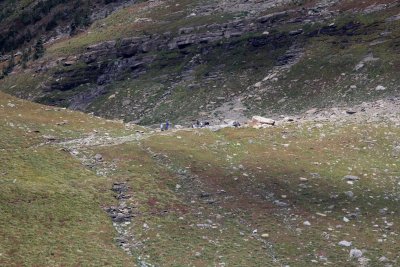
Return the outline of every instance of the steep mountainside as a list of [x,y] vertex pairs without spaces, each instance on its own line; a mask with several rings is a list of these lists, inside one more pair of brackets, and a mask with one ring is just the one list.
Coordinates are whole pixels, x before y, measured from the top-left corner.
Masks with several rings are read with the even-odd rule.
[[400,4],[396,1],[386,0],[372,1],[338,0],[278,1],[170,0],[166,1],[125,1],[113,12],[103,12],[100,3],[97,13],[101,14],[87,30],[72,37],[64,37],[57,41],[45,44],[46,52],[42,58],[14,68],[14,72],[0,81],[0,88],[6,92],[42,103],[76,109],[111,118],[119,118],[144,124],[158,123],[168,118],[175,122],[183,123],[198,119],[220,122],[229,119],[242,119],[254,114],[274,116],[294,114],[313,108],[352,104],[396,95],[399,87]]
[[[382,266],[387,267],[400,266],[400,95],[400,2],[392,0],[95,0],[0,0],[0,151],[0,266],[241,266]],[[176,127],[167,131],[155,130],[145,125],[158,125],[167,118],[174,124],[190,125],[195,120],[209,120],[212,126],[204,128]],[[223,122],[234,120],[243,121],[255,114],[275,117],[263,125],[236,127]]]

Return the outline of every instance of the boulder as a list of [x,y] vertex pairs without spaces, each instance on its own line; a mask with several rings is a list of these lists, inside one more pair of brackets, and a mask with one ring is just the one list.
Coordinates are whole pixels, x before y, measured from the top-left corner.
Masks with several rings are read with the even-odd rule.
[[179,31],[178,31],[180,35],[187,34],[189,34],[193,32],[194,30],[194,28],[192,27],[188,27],[184,28],[179,29]]
[[273,202],[276,206],[281,207],[286,207],[290,205],[286,203],[279,200],[276,200]]
[[266,23],[272,23],[277,21],[287,16],[289,14],[285,11],[283,12],[279,12],[260,17],[257,20],[258,22],[263,24]]
[[226,38],[239,37],[244,33],[240,31],[228,31],[230,30],[224,32],[224,37]]
[[339,242],[338,245],[341,246],[346,247],[350,247],[352,244],[353,243],[345,240],[343,240]]
[[351,175],[347,175],[342,179],[349,181],[355,181],[359,180],[359,177],[357,176]]
[[299,29],[291,31],[289,33],[290,36],[294,36],[299,35],[303,33],[303,29]]
[[94,158],[95,158],[96,161],[102,161],[103,160],[103,156],[100,154],[96,154]]
[[350,115],[352,115],[358,112],[352,109],[348,109],[350,110],[346,110],[346,113]]
[[350,258],[357,258],[357,259],[361,257],[362,257],[363,254],[361,250],[354,248],[356,249],[351,249],[349,254]]
[[388,262],[389,261],[387,257],[383,256],[379,258],[379,262]]
[[118,50],[118,56],[121,56],[127,58],[127,57],[131,57],[137,54],[139,51],[141,47],[139,44],[129,44],[131,45],[121,46]]
[[108,41],[104,42],[91,45],[87,47],[87,50],[102,50],[111,49],[115,47],[116,43],[116,41]]
[[306,115],[312,115],[317,113],[318,111],[318,109],[316,108],[312,108],[314,109],[311,109],[305,112]]
[[120,45],[120,46],[124,46],[135,45],[140,44],[143,40],[143,38],[137,37],[132,37],[130,38],[125,38],[121,40]]
[[252,123],[256,124],[260,124],[275,125],[275,120],[272,119],[259,116],[253,116],[252,119]]
[[126,107],[127,106],[131,104],[133,102],[129,99],[124,100],[122,102],[122,106]]
[[352,198],[354,197],[354,193],[351,191],[347,191],[344,193],[347,197]]
[[68,60],[70,61],[66,61],[62,64],[65,66],[70,66],[75,64],[76,62],[76,60]]

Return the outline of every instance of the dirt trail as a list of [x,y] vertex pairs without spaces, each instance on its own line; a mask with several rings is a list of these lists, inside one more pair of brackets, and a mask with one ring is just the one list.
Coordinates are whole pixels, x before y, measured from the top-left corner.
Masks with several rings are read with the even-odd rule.
[[[321,109],[313,108],[301,114],[286,117],[280,116],[276,121],[276,125],[283,125],[289,123],[296,123],[300,124],[313,122],[322,123],[366,123],[387,122],[400,127],[400,97],[393,97],[372,102],[365,102],[361,104],[350,107],[345,106]],[[108,135],[102,135],[95,133],[83,138],[64,141],[57,144],[65,148],[72,149],[77,149],[86,147],[103,146],[112,146],[132,142],[139,141],[154,135],[173,135],[177,132],[184,131],[194,132],[199,129],[193,128],[179,128],[161,132],[157,130],[150,131],[146,133],[141,133],[137,132],[129,135],[113,137]],[[228,127],[232,127],[229,123],[212,125],[203,129],[208,129],[212,131],[216,131]]]
[[65,147],[71,148],[75,148],[75,149],[84,147],[105,146],[112,146],[140,140],[142,137],[143,139],[143,134],[136,133],[131,135],[123,136],[113,137],[106,135],[92,134],[86,137],[77,139],[70,140],[58,143],[58,145]]

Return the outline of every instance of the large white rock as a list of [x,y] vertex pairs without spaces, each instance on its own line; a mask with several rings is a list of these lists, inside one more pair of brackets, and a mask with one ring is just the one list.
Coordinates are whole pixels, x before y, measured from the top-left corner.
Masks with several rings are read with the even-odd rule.
[[386,90],[386,87],[382,86],[383,85],[379,85],[374,89],[377,91],[382,91]]
[[259,116],[253,116],[252,118],[252,122],[262,124],[274,125],[275,124],[275,120],[272,119]]
[[263,85],[262,84],[261,82],[256,82],[258,83],[254,84],[255,87],[259,88]]

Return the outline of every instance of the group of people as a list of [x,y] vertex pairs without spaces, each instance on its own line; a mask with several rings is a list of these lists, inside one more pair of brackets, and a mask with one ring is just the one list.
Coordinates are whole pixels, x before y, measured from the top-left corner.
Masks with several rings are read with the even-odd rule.
[[241,125],[239,121],[235,121],[232,123],[232,127],[233,126],[236,128],[240,127]]
[[[208,126],[211,124],[207,121],[201,121],[197,120],[192,126],[192,128],[203,128]],[[170,129],[171,128],[171,124],[168,119],[166,122],[160,124],[160,130],[162,131],[166,131]]]
[[198,120],[196,120],[196,123],[192,125],[192,128],[201,128],[209,126],[211,124],[207,121],[203,122]]
[[[204,121],[195,120],[197,121],[192,125],[192,128],[202,128],[210,126],[210,122],[206,121],[202,122]],[[170,129],[171,128],[171,124],[170,124],[169,120],[166,120],[166,122],[160,124],[160,130],[162,131],[166,131]],[[234,126],[236,128],[240,127],[241,125],[239,121],[233,121],[232,126]]]
[[166,120],[165,124],[163,123],[160,124],[160,130],[163,131],[169,130],[170,126],[170,124],[169,120]]

